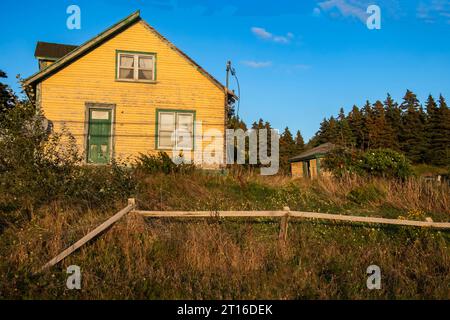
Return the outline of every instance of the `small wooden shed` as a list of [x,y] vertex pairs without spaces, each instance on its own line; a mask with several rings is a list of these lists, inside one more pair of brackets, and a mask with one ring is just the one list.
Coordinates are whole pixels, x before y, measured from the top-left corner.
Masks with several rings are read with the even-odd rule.
[[297,156],[294,157],[289,160],[291,168],[291,173],[293,177],[301,177],[309,179],[315,179],[319,176],[325,173],[321,168],[321,159],[323,159],[329,151],[331,151],[335,146],[331,143],[326,143],[306,151]]

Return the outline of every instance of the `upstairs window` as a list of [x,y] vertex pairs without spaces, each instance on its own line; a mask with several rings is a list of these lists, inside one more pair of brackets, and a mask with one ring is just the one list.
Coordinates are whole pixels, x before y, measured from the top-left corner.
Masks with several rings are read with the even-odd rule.
[[117,79],[123,81],[129,81],[150,82],[155,81],[155,54],[118,52],[117,67]]

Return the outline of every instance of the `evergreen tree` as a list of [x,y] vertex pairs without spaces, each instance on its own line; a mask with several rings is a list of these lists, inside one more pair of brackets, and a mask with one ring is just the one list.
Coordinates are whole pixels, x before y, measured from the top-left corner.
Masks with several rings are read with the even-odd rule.
[[267,144],[267,155],[270,156],[271,154],[271,131],[272,127],[268,121],[264,121],[261,117],[258,121],[259,122],[254,122],[252,125],[252,129],[258,130],[257,133],[258,139],[258,154],[257,159],[259,166],[260,164],[260,160],[259,153],[260,147],[259,145],[261,136],[260,135],[259,130],[261,129],[266,129],[267,135],[266,146]]
[[428,163],[434,163],[435,154],[437,146],[434,145],[434,141],[437,140],[437,135],[439,135],[438,129],[440,120],[438,114],[438,107],[436,102],[430,93],[426,102],[426,121],[425,128],[426,140],[427,138],[426,144],[425,161]]
[[366,150],[371,147],[370,144],[370,128],[372,127],[373,117],[373,112],[371,103],[367,100],[365,104],[362,108],[361,111],[363,122],[363,143],[361,146],[361,150]]
[[349,114],[347,118],[354,138],[355,147],[361,149],[363,148],[365,135],[364,137],[365,130],[364,127],[364,121],[362,113],[356,105],[354,105],[351,112]]
[[370,147],[375,149],[380,148],[392,148],[393,142],[393,137],[392,128],[388,124],[385,115],[385,111],[382,101],[377,100],[373,106],[373,108],[368,125],[369,137],[369,143]]
[[436,111],[435,120],[435,124],[433,128],[433,133],[431,141],[429,147],[430,160],[432,164],[440,166],[450,166],[450,110],[443,96],[440,94],[439,101],[439,107]]
[[329,130],[329,123],[328,119],[324,118],[320,125],[318,132],[315,135],[309,142],[308,144],[313,147],[315,147],[321,144],[328,142],[327,137]]
[[279,151],[280,167],[285,173],[289,173],[290,169],[289,159],[295,155],[296,147],[295,142],[291,133],[288,127],[287,126],[282,134],[281,134],[279,142]]
[[337,144],[346,147],[354,146],[355,142],[355,140],[348,120],[345,115],[344,110],[345,109],[341,108],[338,116],[337,129]]
[[392,98],[388,92],[385,102],[384,100],[385,116],[387,124],[390,128],[392,136],[391,144],[390,148],[396,150],[400,150],[399,137],[400,132],[401,128],[401,110],[396,102]]
[[330,142],[347,146],[351,145],[362,150],[381,148],[389,148],[403,152],[409,160],[415,163],[425,162],[440,166],[450,166],[450,111],[444,98],[441,94],[438,104],[430,94],[426,103],[426,111],[421,105],[413,91],[407,90],[400,105],[395,102],[388,93],[384,102],[377,101],[372,105],[368,100],[360,110],[355,104],[346,118],[342,107],[337,118],[332,117],[323,120],[317,133],[307,144],[313,147],[326,142]]
[[[0,83],[0,121],[5,112],[13,107],[14,107],[16,98],[9,86],[1,82]],[[1,70],[0,71],[0,78],[7,78],[7,77],[6,73]]]
[[303,137],[301,134],[300,130],[297,130],[295,141],[295,153],[298,154],[304,151],[305,147],[305,145]]
[[332,115],[328,121],[328,127],[327,131],[325,135],[325,139],[324,143],[329,142],[337,144],[339,141],[339,136],[340,136],[339,132],[339,128],[337,120]]
[[227,123],[227,128],[230,129],[241,129],[245,131],[247,130],[247,126],[245,122],[238,117],[234,116],[232,116]]
[[424,129],[423,113],[421,110],[419,101],[414,93],[409,90],[407,90],[400,107],[403,111],[402,118],[402,125],[399,136],[401,149],[412,162],[417,163],[423,162],[426,149],[426,139]]

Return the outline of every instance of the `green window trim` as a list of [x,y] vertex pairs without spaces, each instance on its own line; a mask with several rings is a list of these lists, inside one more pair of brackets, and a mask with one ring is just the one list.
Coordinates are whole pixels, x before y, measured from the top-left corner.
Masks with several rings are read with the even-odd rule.
[[162,109],[158,108],[156,109],[155,120],[156,118],[155,125],[155,150],[162,150],[160,151],[168,150],[172,150],[173,146],[172,148],[160,147],[159,146],[159,113],[161,112],[174,113],[175,115],[175,131],[177,127],[177,114],[181,113],[185,113],[185,114],[189,113],[193,115],[193,125],[192,132],[193,130],[192,141],[192,147],[191,151],[195,151],[195,138],[196,134],[195,130],[196,118],[196,112],[195,110],[173,109]]
[[[153,84],[157,83],[157,53],[153,52],[132,51],[122,50],[116,50],[115,55],[115,81],[119,82],[138,83],[146,83]],[[153,79],[151,80],[134,79],[123,79],[119,78],[119,58],[120,54],[140,55],[153,56],[153,62],[154,60],[153,69]]]

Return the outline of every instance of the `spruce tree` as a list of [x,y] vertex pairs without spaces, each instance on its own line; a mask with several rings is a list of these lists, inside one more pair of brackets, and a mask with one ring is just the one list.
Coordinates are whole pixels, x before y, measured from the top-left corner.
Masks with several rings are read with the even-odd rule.
[[327,118],[324,118],[320,124],[320,126],[318,131],[308,144],[313,147],[315,147],[321,144],[328,142],[328,137],[330,124]]
[[[15,98],[16,98],[13,92],[9,86],[1,82],[0,83],[0,119],[2,118],[4,113],[15,105]],[[0,78],[7,78],[7,77],[6,73],[1,70],[0,71]]]
[[401,149],[410,160],[415,163],[423,162],[426,149],[426,139],[424,130],[423,113],[420,109],[421,108],[420,103],[413,91],[407,90],[400,107],[403,111],[402,116],[402,125],[399,138]]
[[392,98],[389,92],[385,101],[384,102],[386,122],[390,129],[392,136],[391,144],[390,148],[399,151],[400,149],[399,136],[401,128],[401,110],[396,102]]
[[368,132],[369,130],[369,143],[371,148],[392,148],[393,143],[393,139],[392,128],[388,124],[385,115],[385,110],[382,102],[378,100],[374,103],[369,123]]
[[355,142],[354,136],[347,118],[346,118],[343,107],[341,108],[339,113],[337,125],[337,144],[338,144],[345,147],[349,147],[354,146]]
[[436,125],[433,131],[433,136],[430,147],[432,156],[431,160],[432,164],[440,166],[450,166],[450,110],[443,96],[440,94],[439,101],[439,107],[437,111],[436,120]]
[[363,137],[364,137],[362,146],[361,147],[362,150],[366,150],[370,148],[371,147],[370,142],[370,128],[372,128],[373,116],[373,112],[371,103],[367,100],[364,106],[363,106],[361,111],[363,119]]
[[301,134],[300,130],[297,130],[296,136],[295,139],[295,153],[298,154],[304,151],[305,147],[305,145],[303,137]]
[[287,126],[282,134],[281,134],[279,142],[279,151],[280,167],[284,173],[289,173],[290,168],[289,159],[294,156],[295,152],[295,142],[291,133],[288,127]]
[[425,128],[426,142],[425,163],[435,164],[436,150],[440,147],[435,145],[434,141],[438,140],[439,130],[439,124],[440,120],[438,114],[438,107],[436,102],[430,93],[426,102],[426,121]]
[[349,114],[347,118],[354,138],[355,146],[357,148],[362,149],[364,145],[365,136],[364,121],[362,113],[356,105],[354,105],[351,112]]

